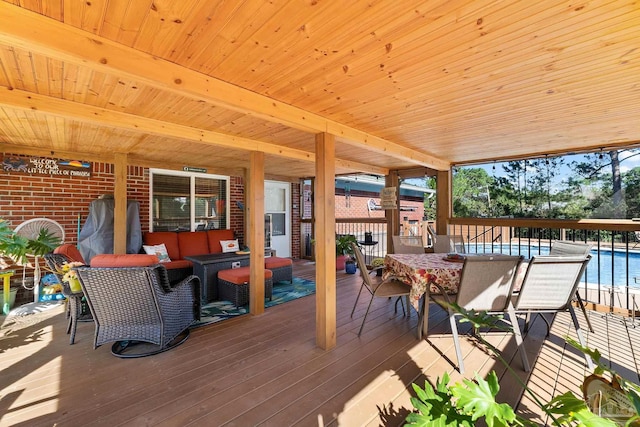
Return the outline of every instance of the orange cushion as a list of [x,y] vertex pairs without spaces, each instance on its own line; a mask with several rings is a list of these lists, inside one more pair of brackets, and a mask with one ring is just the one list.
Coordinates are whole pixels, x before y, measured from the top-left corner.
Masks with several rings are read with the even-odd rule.
[[292,265],[292,260],[288,258],[272,257],[269,257],[265,258],[265,268],[278,268]]
[[164,243],[167,250],[168,255],[171,260],[178,260],[183,258],[181,255],[180,248],[178,242],[178,233],[174,232],[149,232],[144,234],[143,239],[145,245],[156,245]]
[[194,264],[190,261],[186,260],[171,260],[173,261],[161,263],[164,265],[167,270],[175,269],[188,268],[192,268]]
[[[250,272],[250,266],[233,269],[222,270],[218,272],[218,279],[237,284],[242,284],[249,282]],[[265,268],[265,279],[272,278],[272,271]]]
[[208,254],[209,250],[207,238],[207,234],[202,231],[197,232],[183,232],[177,233],[178,241],[180,249],[181,260],[188,256]]
[[137,267],[154,265],[159,263],[158,257],[154,255],[140,254],[128,254],[124,255],[108,254],[99,254],[92,258],[91,263],[91,267]]
[[208,230],[206,231],[208,239],[208,253],[222,253],[222,248],[220,242],[222,240],[234,240],[234,235],[233,230],[227,229],[221,229],[219,230]]
[[86,264],[81,254],[75,245],[71,244],[64,244],[54,249],[54,254],[62,254],[66,256],[73,262],[80,262]]

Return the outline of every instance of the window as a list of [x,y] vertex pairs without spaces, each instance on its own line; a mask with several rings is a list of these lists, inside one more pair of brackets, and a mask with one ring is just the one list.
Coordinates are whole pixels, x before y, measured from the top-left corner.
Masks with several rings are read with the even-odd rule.
[[151,218],[150,225],[151,231],[191,231],[229,228],[228,200],[229,188],[229,177],[223,176],[150,169],[150,178]]

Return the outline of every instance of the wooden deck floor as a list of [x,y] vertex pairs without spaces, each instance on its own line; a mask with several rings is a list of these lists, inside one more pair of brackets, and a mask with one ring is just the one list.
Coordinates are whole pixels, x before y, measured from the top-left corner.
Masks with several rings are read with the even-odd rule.
[[[76,344],[69,346],[62,307],[39,317],[41,321],[7,329],[0,342],[0,425],[51,426],[108,425],[154,425],[177,426],[191,425],[268,426],[400,426],[410,409],[411,382],[421,384],[449,372],[455,382],[462,378],[454,369],[455,351],[444,312],[435,308],[430,311],[430,332],[426,340],[415,339],[416,313],[407,319],[393,313],[393,302],[382,299],[375,301],[361,337],[357,333],[366,305],[362,299],[352,320],[350,314],[360,283],[359,276],[338,273],[337,294],[337,347],[329,352],[315,346],[315,297],[311,296],[268,309],[264,315],[256,317],[248,315],[193,330],[190,339],[174,350],[147,358],[124,360],[111,356],[108,345],[93,350],[93,323],[79,323]],[[560,394],[569,388],[578,394],[585,368],[583,357],[564,345],[563,335],[573,333],[568,315],[557,315],[549,338],[545,339],[544,323],[538,320],[526,336],[525,344],[534,369],[530,376],[523,372],[512,335],[494,331],[483,333],[484,337],[500,349],[519,375],[544,397]],[[592,318],[597,333],[589,336],[590,345],[598,348],[623,376],[638,382],[639,331],[625,326],[619,319],[593,313]],[[482,376],[495,369],[501,379],[500,400],[516,406],[519,412],[543,424],[539,411],[527,396],[521,400],[522,391],[510,374],[471,335],[464,335],[463,346],[468,376],[477,370]],[[301,260],[294,265],[295,276],[314,279],[314,265]]]

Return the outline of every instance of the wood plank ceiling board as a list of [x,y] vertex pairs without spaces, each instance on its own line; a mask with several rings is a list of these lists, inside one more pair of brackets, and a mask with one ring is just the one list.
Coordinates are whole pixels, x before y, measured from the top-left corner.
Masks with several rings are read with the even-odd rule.
[[[356,136],[371,149],[390,153],[397,152],[400,157],[406,157],[406,151],[399,145],[342,125],[296,107],[261,96],[237,86],[229,85],[219,80],[214,80],[164,61],[141,54],[137,54],[105,39],[88,38],[82,33],[40,18],[36,15],[23,13],[17,8],[5,7],[0,1],[2,23],[0,35],[5,43],[16,44],[57,56],[62,56],[79,65],[90,65],[95,69],[107,69],[128,75],[169,91],[173,94],[185,94],[189,96],[204,97],[208,102],[245,112],[252,115],[305,130],[324,131],[329,126],[351,136]],[[423,153],[416,152],[408,157],[410,161],[441,168],[447,167],[448,164]],[[34,32],[17,23],[27,20],[38,20],[38,30]],[[50,35],[47,41],[54,41],[56,46],[44,44],[40,35],[45,32]],[[95,45],[100,45],[100,50],[93,52]],[[221,94],[212,97],[209,93]],[[68,40],[76,40],[70,44]],[[100,57],[94,57],[97,52]]]
[[[574,151],[640,141],[639,107],[640,89],[640,7],[622,0],[577,3],[566,0],[548,0],[543,2],[459,0],[420,0],[359,2],[187,0],[181,3],[168,0],[100,0],[94,1],[52,0],[3,2],[36,12],[28,16],[3,8],[15,19],[0,27],[0,86],[138,116],[143,124],[150,118],[173,130],[178,125],[314,153],[314,133],[328,131],[336,137],[337,168],[368,167],[392,170],[433,162],[446,169],[448,164]],[[85,125],[87,119],[50,117],[41,111],[36,122],[28,124],[29,114],[2,104],[0,137],[10,144],[64,145],[64,139],[83,137],[92,146],[111,126]],[[180,140],[177,133],[166,135],[114,129],[120,142]],[[267,152],[267,163],[291,171],[308,169],[284,158],[273,160]],[[48,40],[40,40],[11,25],[19,21],[23,29],[47,29]],[[45,16],[64,23],[63,31],[57,28]],[[86,43],[88,34],[97,35],[94,42]],[[171,82],[182,77],[181,89]],[[56,142],[34,143],[40,137]],[[76,28],[88,33],[73,33]]]

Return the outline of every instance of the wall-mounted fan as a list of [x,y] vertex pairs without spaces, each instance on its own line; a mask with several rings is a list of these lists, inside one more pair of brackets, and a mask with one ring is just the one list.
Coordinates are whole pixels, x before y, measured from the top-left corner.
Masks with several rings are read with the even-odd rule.
[[[51,237],[59,239],[61,245],[64,241],[65,235],[63,227],[56,221],[46,218],[35,218],[26,221],[16,227],[15,234],[24,238],[31,240],[37,239],[43,229],[47,231]],[[22,283],[25,288],[34,290],[34,302],[38,302],[39,296],[40,269],[39,262],[39,257],[34,254],[26,254],[35,257],[32,267],[34,268],[34,284],[32,288],[26,287],[26,269],[23,265],[23,278]]]

